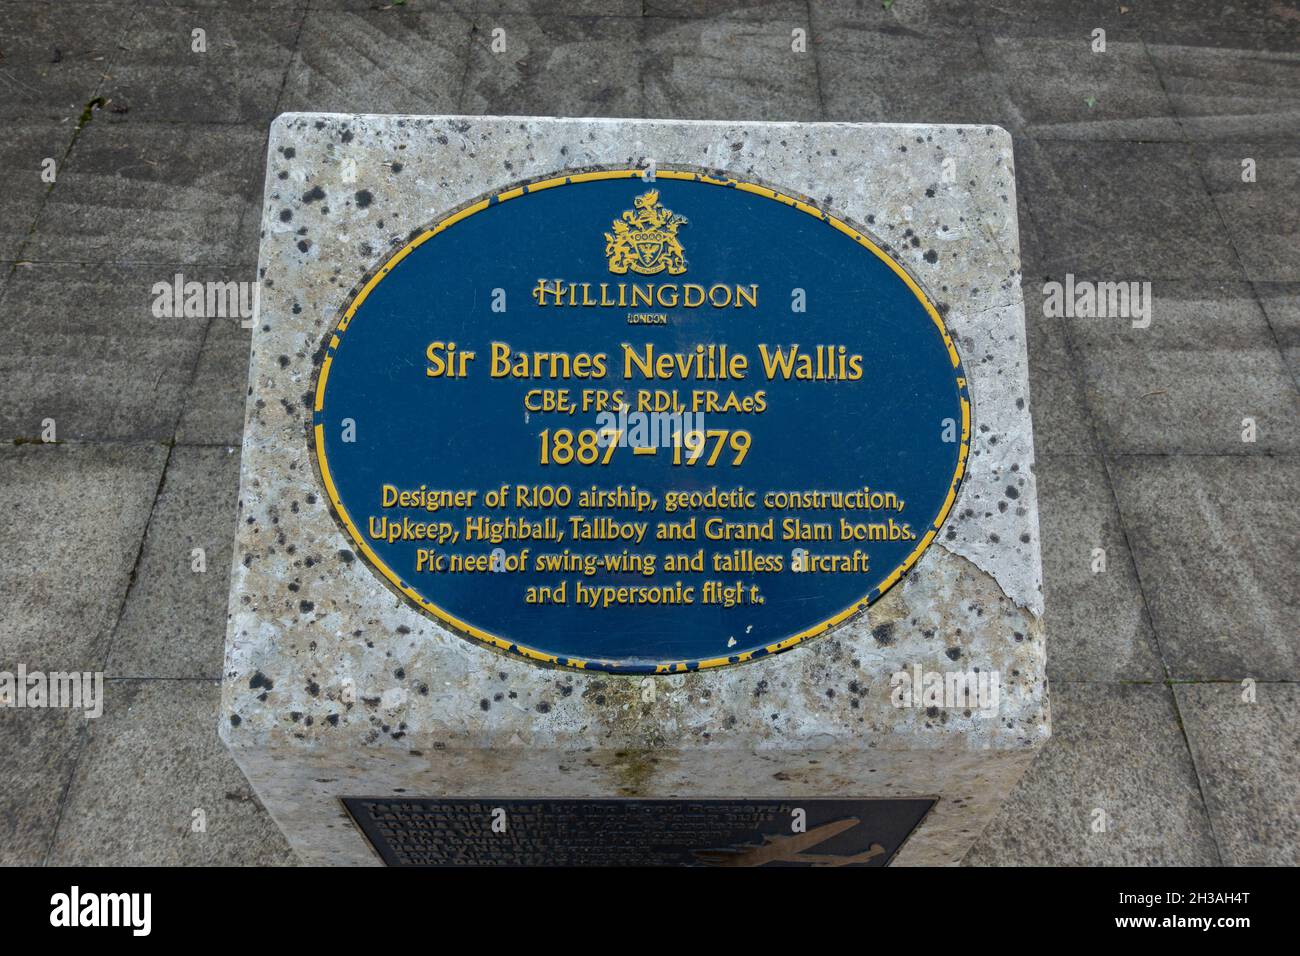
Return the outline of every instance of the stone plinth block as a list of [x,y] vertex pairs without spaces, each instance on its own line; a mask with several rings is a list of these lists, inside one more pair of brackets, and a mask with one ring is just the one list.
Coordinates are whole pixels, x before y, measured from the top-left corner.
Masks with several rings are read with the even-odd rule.
[[253,333],[220,734],[303,861],[326,863],[950,864],[959,861],[1049,735],[1038,525],[1011,139],[997,127],[285,114],[271,128],[259,261],[260,313]]

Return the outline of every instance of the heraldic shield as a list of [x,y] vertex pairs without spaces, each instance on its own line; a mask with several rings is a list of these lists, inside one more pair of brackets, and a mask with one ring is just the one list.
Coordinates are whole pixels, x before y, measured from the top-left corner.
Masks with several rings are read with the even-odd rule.
[[674,276],[686,272],[686,263],[682,246],[677,236],[678,228],[689,223],[687,219],[663,207],[659,202],[659,190],[650,190],[634,199],[635,210],[625,210],[621,218],[612,223],[613,233],[605,233],[609,272],[622,275],[630,270],[643,275],[654,275],[666,270]]

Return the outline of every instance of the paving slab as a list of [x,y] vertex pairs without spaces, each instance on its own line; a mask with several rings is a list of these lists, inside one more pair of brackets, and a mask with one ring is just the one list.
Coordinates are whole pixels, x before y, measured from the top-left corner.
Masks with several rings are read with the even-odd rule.
[[993,72],[985,65],[977,36],[969,30],[957,27],[904,27],[876,24],[854,15],[856,9],[840,4],[823,4],[813,9],[814,40],[827,119],[854,122],[901,122],[990,124],[1013,127],[1014,109]]
[[82,445],[1,444],[0,449],[0,538],[6,545],[6,560],[0,564],[0,603],[6,610],[0,621],[0,662],[6,665],[24,664],[30,670],[102,670],[108,642],[132,573],[167,450],[158,444]]
[[712,19],[733,20],[742,18],[754,21],[762,21],[800,16],[807,17],[808,5],[797,0],[757,0],[747,3],[740,0],[645,0],[636,15],[649,19],[663,18],[670,19]]
[[[1291,379],[1276,347],[1245,350],[1227,355],[1193,351],[1143,351],[1127,356],[1087,354],[1089,397],[1107,450],[1117,454],[1267,454],[1278,451],[1294,452],[1297,446],[1296,401]],[[1253,419],[1261,430],[1255,443],[1241,441],[1245,419]]]
[[237,232],[245,206],[257,207],[255,175],[264,154],[266,129],[252,126],[140,124],[99,114],[79,135],[74,152],[47,201],[24,255],[42,261],[119,261],[229,264],[234,260]]
[[151,681],[110,681],[106,688],[106,713],[94,723],[77,768],[49,860],[54,865],[286,865],[295,862],[292,853],[216,736],[219,687],[214,681]]
[[161,282],[173,285],[179,271],[189,280],[222,279],[223,273],[172,266],[61,263],[20,264],[0,306],[0,332],[7,346],[0,354],[0,376],[6,383],[6,400],[0,407],[0,439],[39,438],[43,419],[55,418],[57,438],[68,440],[170,440],[203,338],[205,318],[156,317],[154,285]]
[[618,17],[641,17],[642,0],[574,0],[562,3],[557,0],[404,0],[397,2],[390,0],[310,0],[310,9],[314,11],[375,11],[396,16],[428,14],[469,17],[477,15],[552,15]]
[[[1018,163],[1015,167],[1017,211],[1021,241],[1020,257],[1021,261],[1022,285],[1025,289],[1036,289],[1049,277],[1044,263],[1045,253],[1044,245],[1037,226],[1037,220],[1033,212],[1032,188],[1024,166]],[[1012,128],[1011,132],[1016,155],[1028,148],[1025,142],[1029,138],[1022,131]]]
[[1185,143],[1073,142],[1032,140],[1031,146],[1018,157],[1032,190],[1031,203],[1045,247],[1044,263],[1059,281],[1068,273],[1125,280],[1166,278],[1236,280],[1245,277],[1194,158]]
[[1108,0],[973,0],[969,5],[971,18],[981,29],[991,29],[1024,35],[1051,36],[1080,35],[1087,38],[1092,28],[1101,27],[1111,31],[1136,32],[1140,22],[1138,18],[1120,13],[1118,5]]
[[211,324],[199,355],[197,367],[184,399],[183,410],[177,429],[177,442],[184,444],[239,446],[242,440],[245,403],[248,385],[248,359],[252,332],[237,321],[215,319]]
[[1094,434],[1091,412],[1086,403],[1081,371],[1069,348],[1064,325],[1060,320],[1042,316],[1042,292],[1027,282],[1024,287],[1030,382],[1030,398],[1034,419],[1034,442],[1036,451],[1041,455],[1091,454],[1099,450]]
[[[5,136],[0,139],[0,173],[6,185],[0,192],[0,260],[16,259],[29,234],[51,186],[43,177],[48,168],[56,178],[74,134],[75,123],[41,119],[37,120],[13,120],[5,123]],[[53,166],[46,166],[48,160],[53,160]]]
[[1144,4],[1141,13],[1143,27],[1147,29],[1173,23],[1183,29],[1203,29],[1207,34],[1220,36],[1240,33],[1272,36],[1282,41],[1293,41],[1300,32],[1300,19],[1293,4],[1271,0],[1239,0],[1230,3],[1210,2],[1203,0],[1171,0],[1158,4]]
[[[639,19],[610,17],[515,16],[476,16],[464,88],[458,113],[480,115],[540,115],[613,117],[642,117],[643,99],[639,77],[642,66],[642,23]],[[500,52],[493,52],[494,30],[505,31],[497,36],[505,43]],[[430,113],[434,110],[422,108],[415,112]]]
[[[307,7],[309,0],[186,0],[184,8],[205,9],[209,8],[239,10],[257,13],[264,10],[298,7]],[[110,5],[123,6],[133,6],[138,9],[173,9],[180,5],[177,0],[79,0],[77,5],[92,9]],[[59,0],[0,0],[0,5],[7,3],[53,3]],[[310,0],[318,5],[336,0]],[[374,2],[374,0],[357,0],[357,2]]]
[[304,14],[301,7],[252,5],[194,6],[189,2],[137,8],[104,85],[104,94],[116,109],[126,109],[134,122],[244,123],[266,126],[276,113],[276,103]]
[[1300,139],[1300,53],[1296,50],[1260,49],[1254,37],[1218,36],[1207,46],[1169,42],[1148,42],[1147,47],[1186,136],[1192,139],[1259,142]]
[[1103,52],[1095,52],[1088,32],[1082,31],[1068,38],[990,35],[981,44],[986,61],[1015,107],[1015,123],[1040,139],[1180,141],[1184,136],[1158,75],[1140,38],[1109,39]]
[[[1257,3],[1269,6],[1275,14],[1289,14],[1290,20],[1240,19],[1237,26],[1231,29],[1207,25],[1205,20],[1197,18],[1182,20],[1172,17],[1151,19],[1139,29],[1149,48],[1157,46],[1169,46],[1269,53],[1295,54],[1300,36],[1300,22],[1295,17],[1294,11],[1272,0],[1256,0]],[[1222,9],[1231,13],[1233,6],[1225,4]]]
[[[1083,372],[1087,398],[1106,450],[1112,454],[1269,454],[1300,451],[1300,400],[1274,334],[1251,284],[1243,282],[1154,282],[1150,287],[1149,325],[1147,316],[1061,317]],[[1242,441],[1243,420],[1250,417],[1258,424],[1256,441]],[[1079,276],[1075,288],[1089,281],[1098,289],[1103,279]]]
[[[1294,281],[1300,274],[1300,205],[1295,201],[1300,192],[1300,137],[1292,141],[1276,143],[1249,143],[1245,142],[1198,144],[1195,151],[1207,185],[1248,278],[1258,281]],[[1247,161],[1253,161],[1254,181],[1245,181]]]
[[[332,0],[187,0],[185,7],[198,9],[213,8],[255,12],[288,8],[305,8],[308,4],[321,5]],[[145,10],[156,8],[175,8],[177,0],[138,0],[138,7]],[[89,0],[90,3],[104,2],[104,0]],[[374,2],[374,0],[358,0],[358,2]]]
[[[234,271],[251,279],[258,275],[258,251],[261,235],[260,210],[256,204],[250,204],[243,207],[232,248],[230,265]],[[268,136],[264,135],[254,154],[254,172],[257,177],[264,178],[268,145]]]
[[[526,14],[531,15],[562,14],[578,16],[639,17],[648,6],[645,0],[574,0],[570,2],[558,3],[553,0],[444,0],[442,5],[450,7],[464,15]],[[320,0],[319,5],[345,5],[358,6],[369,0]],[[420,9],[427,9],[431,4],[425,0],[418,0]],[[734,0],[720,0],[723,5],[734,5]],[[678,0],[684,4],[689,6],[689,0]],[[711,0],[701,0],[707,4]]]
[[[691,119],[748,120],[818,120],[822,116],[818,87],[818,68],[806,8],[801,4],[772,4],[762,20],[727,15],[706,20],[686,19],[646,19],[643,29],[642,53],[639,58],[645,115]],[[796,30],[803,31],[802,52],[796,52]],[[636,77],[629,77],[629,85],[635,85]]]
[[110,677],[220,678],[225,620],[238,490],[240,454],[237,447],[179,447],[174,447],[149,523],[140,560],[115,632],[105,672]]
[[117,45],[127,31],[133,6],[127,2],[98,4],[93,17],[87,17],[78,4],[22,2],[5,4],[0,19],[0,48],[4,55],[0,65],[0,119],[7,121],[38,122],[75,122],[92,99],[118,52]]
[[[0,866],[36,866],[42,863],[56,826],[60,801],[70,780],[87,721],[82,712],[65,709],[0,709],[0,766],[4,766],[5,784],[0,790]],[[0,670],[13,667],[6,656]]]
[[1240,279],[1244,277],[1203,182],[1199,168],[1185,145],[1176,143],[1033,141],[1016,158],[1025,171],[1032,191],[1030,200],[1046,250],[1045,262],[1058,280],[1066,273],[1103,276],[1110,279]]
[[1246,686],[1235,683],[1175,685],[1175,692],[1224,862],[1241,866],[1300,866],[1300,804],[1297,800],[1295,783],[1300,773],[1300,687],[1293,683],[1263,683],[1253,686],[1253,700]]
[[[904,36],[910,31],[964,29],[973,26],[972,5],[966,0],[915,0],[911,2],[897,2],[887,5],[879,0],[812,0],[808,5],[819,25],[825,17],[832,17],[844,24],[867,29],[884,29]],[[656,0],[648,0],[652,5]]]
[[1110,473],[1162,652],[1173,679],[1219,679],[1296,680],[1300,675],[1300,645],[1296,640],[1295,622],[1300,613],[1300,589],[1297,585],[1297,544],[1300,540],[1300,516],[1293,505],[1300,491],[1300,471],[1295,457],[1237,456],[1126,456],[1113,460]]
[[447,8],[427,14],[424,6],[379,10],[370,4],[357,8],[313,9],[306,17],[286,78],[279,112],[309,109],[343,112],[403,112],[454,110],[462,92],[470,45],[471,20]]
[[1052,680],[1112,682],[1138,680],[1161,680],[1165,676],[1148,613],[1103,459],[1096,455],[1051,455],[1038,458],[1036,472],[1043,501],[1044,582],[1047,630],[1052,638],[1047,671]]
[[1293,8],[1273,0],[1247,0],[1243,2],[1225,3],[1202,0],[1161,0],[1157,2],[1118,3],[1113,0],[974,0],[970,14],[977,23],[1028,32],[1075,33],[1081,31],[1087,36],[1094,27],[1103,27],[1110,34],[1144,34],[1167,31],[1173,24],[1186,34],[1207,38],[1242,33],[1263,40],[1276,37],[1280,42],[1295,35],[1297,26]]
[[1010,865],[1061,866],[1166,866],[1217,865],[1221,862],[1169,687],[1161,685],[1053,682],[1053,737],[963,862],[969,866]]

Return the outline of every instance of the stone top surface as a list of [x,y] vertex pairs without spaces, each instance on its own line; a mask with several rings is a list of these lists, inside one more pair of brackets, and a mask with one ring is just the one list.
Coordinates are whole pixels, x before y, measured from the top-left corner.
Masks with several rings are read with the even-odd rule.
[[[1040,744],[1048,732],[1039,540],[1011,140],[998,127],[308,114],[284,114],[271,130],[262,224],[260,316],[253,337],[223,694],[222,734],[232,746],[384,747],[725,748],[1015,749]],[[803,196],[865,229],[918,280],[938,306],[965,362],[973,408],[970,460],[958,500],[940,534],[905,580],[858,618],[785,654],[711,671],[655,678],[652,702],[641,678],[543,667],[469,642],[398,599],[354,553],[329,511],[309,451],[313,380],[322,340],[360,280],[416,229],[493,189],[575,168],[653,162],[746,176]],[[997,716],[891,705],[890,674],[915,667],[928,671],[991,670],[1002,675]]]

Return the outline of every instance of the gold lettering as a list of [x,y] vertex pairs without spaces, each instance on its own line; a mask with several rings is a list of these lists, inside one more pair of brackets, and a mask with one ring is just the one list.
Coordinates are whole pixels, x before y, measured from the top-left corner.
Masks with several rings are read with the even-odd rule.
[[560,305],[563,292],[563,282],[560,280],[552,280],[553,288],[547,289],[547,281],[543,279],[538,279],[537,284],[531,295],[536,299],[539,306],[543,306],[547,305],[546,296],[549,294],[554,296],[554,305]]

